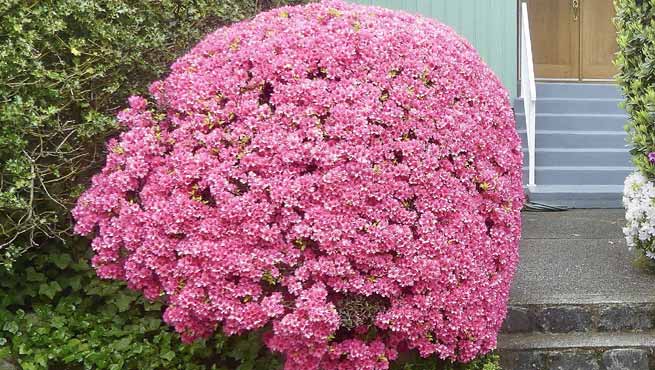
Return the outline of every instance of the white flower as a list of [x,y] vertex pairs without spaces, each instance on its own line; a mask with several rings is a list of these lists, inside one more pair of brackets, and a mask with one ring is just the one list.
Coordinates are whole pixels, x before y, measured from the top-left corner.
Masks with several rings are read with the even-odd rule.
[[626,178],[625,183],[623,199],[623,203],[626,210],[626,225],[623,229],[627,244],[629,248],[637,247],[643,250],[649,258],[655,259],[655,185],[638,171],[631,174]]

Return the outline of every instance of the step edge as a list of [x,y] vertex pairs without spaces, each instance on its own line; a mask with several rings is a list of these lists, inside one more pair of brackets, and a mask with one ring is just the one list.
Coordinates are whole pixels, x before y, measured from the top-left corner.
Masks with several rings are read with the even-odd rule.
[[[539,170],[546,171],[553,171],[557,170],[566,171],[633,171],[635,167],[627,166],[536,166],[535,168],[538,172]],[[523,170],[528,170],[530,167],[523,167]]]
[[539,80],[536,84],[537,87],[542,86],[569,86],[575,88],[575,87],[592,86],[602,86],[615,87],[620,88],[620,85],[615,82],[611,81],[605,81],[585,82],[581,83],[576,81],[572,82],[563,82],[544,80]]
[[[626,119],[630,116],[626,113],[621,114],[617,113],[609,113],[605,114],[599,113],[542,113],[536,112],[536,118],[543,117],[570,117],[574,118],[583,117],[596,118],[600,117],[617,118],[622,118]],[[518,112],[514,114],[517,116],[525,117],[525,112]]]
[[545,303],[541,302],[519,303],[510,301],[508,304],[508,308],[513,308],[526,309],[531,308],[536,309],[551,308],[555,307],[559,308],[574,307],[580,307],[592,309],[611,307],[624,307],[647,306],[652,307],[653,311],[655,311],[655,299],[651,300],[633,301],[628,302],[620,300],[594,301],[589,301],[582,303],[575,302],[555,303]]
[[[544,153],[625,153],[629,154],[629,148],[615,148],[593,147],[585,147],[583,148],[534,148],[537,153],[541,152]],[[528,148],[522,148],[522,152],[528,152]]]
[[[587,98],[565,97],[539,97],[537,94],[537,102],[541,101],[550,102],[560,102],[558,101],[567,102],[584,102],[588,101],[601,102],[616,102],[618,103],[626,101],[622,98]],[[523,98],[518,97],[520,98],[516,98],[516,101],[523,102]]]
[[[613,136],[627,136],[627,132],[623,131],[594,130],[541,130],[537,129],[535,134],[563,135],[580,135]],[[526,134],[527,130],[522,129],[516,131],[520,134]]]
[[[525,188],[529,195],[536,196],[549,196],[554,197],[566,195],[577,195],[579,198],[585,196],[588,198],[593,197],[594,199],[600,196],[607,195],[613,198],[618,195],[623,195],[624,185],[614,184],[594,185],[584,184],[582,185],[568,184],[562,185],[537,185],[532,189],[527,189],[527,185]],[[511,302],[513,305],[521,302]]]
[[626,294],[610,296],[603,294],[601,295],[590,295],[586,296],[574,295],[561,295],[553,297],[549,297],[545,298],[541,296],[525,296],[521,298],[510,298],[509,303],[510,306],[530,304],[558,306],[571,305],[577,305],[579,306],[599,304],[617,304],[634,305],[655,303],[644,299],[643,294]]
[[651,348],[655,347],[655,331],[647,331],[636,333],[599,332],[577,333],[525,333],[499,334],[497,350],[551,350],[574,349],[637,348]]

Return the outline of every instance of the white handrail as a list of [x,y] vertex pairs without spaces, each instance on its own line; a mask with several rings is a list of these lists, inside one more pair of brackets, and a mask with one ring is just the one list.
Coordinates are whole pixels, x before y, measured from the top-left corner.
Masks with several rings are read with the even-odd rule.
[[528,187],[530,189],[535,187],[535,149],[536,103],[536,87],[533,63],[533,59],[527,3],[522,1],[521,16],[521,48],[520,63],[521,91],[521,97],[523,101],[527,135],[528,147],[529,172]]

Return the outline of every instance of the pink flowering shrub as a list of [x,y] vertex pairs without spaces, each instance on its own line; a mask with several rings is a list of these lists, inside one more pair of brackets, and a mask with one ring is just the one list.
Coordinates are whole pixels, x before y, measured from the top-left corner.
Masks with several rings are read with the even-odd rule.
[[152,101],[133,96],[118,119],[128,130],[110,142],[106,165],[74,209],[78,234],[93,234],[94,265],[100,277],[123,280],[152,300],[161,297],[169,304],[163,318],[188,341],[209,336],[219,328],[230,335],[267,327],[266,346],[285,355],[286,369],[387,369],[400,351],[417,350],[423,355],[466,362],[495,348],[497,332],[505,315],[510,283],[516,266],[523,195],[521,181],[522,156],[507,93],[473,48],[449,28],[420,16],[327,0],[319,4],[278,9],[213,33],[173,65],[169,78],[151,84]]

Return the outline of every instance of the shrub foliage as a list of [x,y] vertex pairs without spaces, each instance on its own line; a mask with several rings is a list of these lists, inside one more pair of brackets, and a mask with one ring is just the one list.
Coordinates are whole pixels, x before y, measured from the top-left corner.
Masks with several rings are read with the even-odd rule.
[[655,65],[652,58],[655,51],[655,2],[636,0],[616,0],[617,15],[615,21],[618,31],[619,52],[616,58],[616,64],[620,70],[617,78],[625,96],[625,106],[630,118],[626,127],[633,160],[637,171],[626,178],[623,201],[626,210],[627,225],[623,229],[628,246],[637,248],[648,258],[655,259],[655,219],[653,209],[655,194],[654,190],[655,170]]
[[118,0],[6,0],[0,2],[0,263],[9,266],[14,258],[29,248],[47,241],[68,239],[71,226],[68,208],[81,192],[90,172],[99,162],[105,137],[116,132],[115,113],[129,95],[143,92],[148,82],[161,77],[170,63],[202,35],[218,26],[250,16],[263,6],[277,5],[277,1],[260,4],[255,0],[237,0],[223,1],[201,0],[126,1]]
[[615,21],[618,31],[618,38],[619,52],[616,58],[616,64],[619,69],[617,80],[621,86],[625,97],[625,107],[631,119],[626,127],[629,136],[628,140],[632,147],[633,161],[638,169],[649,179],[655,179],[655,131],[654,127],[655,123],[655,64],[652,56],[655,52],[655,6],[655,2],[648,0],[615,0],[617,14]]
[[87,262],[90,257],[83,244],[75,248],[42,248],[39,254],[29,253],[19,258],[13,271],[0,271],[0,358],[16,363],[22,370],[68,370],[97,369],[118,370],[122,369],[157,370],[170,369],[189,370],[212,369],[220,370],[249,369],[265,370],[280,368],[281,361],[264,348],[258,332],[229,338],[218,333],[207,340],[185,345],[180,342],[179,335],[170,330],[161,320],[161,302],[147,302],[137,294],[126,289],[123,284],[101,281]]
[[173,64],[170,76],[149,86],[152,99],[134,96],[118,119],[128,130],[109,142],[106,165],[74,209],[79,234],[93,234],[94,265],[101,277],[127,281],[129,287],[143,292],[148,299],[166,299],[164,318],[188,341],[209,337],[218,329],[232,336],[263,328],[268,347],[285,355],[285,369],[385,369],[405,350],[466,362],[495,348],[497,332],[502,322],[517,257],[522,202],[521,151],[507,92],[472,47],[447,27],[419,16],[333,1],[301,7],[287,7],[261,14],[253,20],[217,30]]

